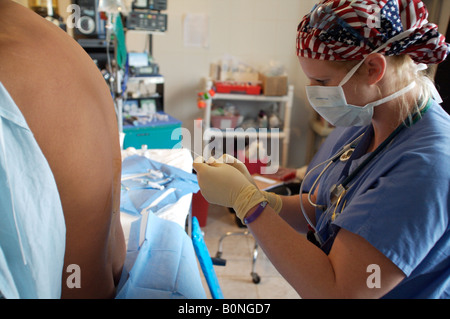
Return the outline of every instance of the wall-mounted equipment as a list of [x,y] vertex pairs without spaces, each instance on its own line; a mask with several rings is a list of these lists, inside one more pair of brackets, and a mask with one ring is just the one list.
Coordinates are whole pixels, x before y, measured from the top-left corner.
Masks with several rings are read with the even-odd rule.
[[154,31],[157,32],[165,32],[167,29],[167,15],[159,13],[154,13],[150,11],[133,11],[128,14],[126,26],[130,30]]
[[152,76],[159,75],[159,68],[158,64],[154,63],[147,53],[141,53],[129,52],[128,57],[129,71],[131,76],[139,77],[148,76]]
[[160,13],[163,10],[167,10],[167,0],[134,0],[132,4],[132,11],[128,14],[126,26],[128,30],[135,30],[149,32],[149,33],[156,32],[163,32],[167,31],[167,14]]
[[167,0],[134,0],[132,4],[132,9],[152,10],[159,11],[167,10]]

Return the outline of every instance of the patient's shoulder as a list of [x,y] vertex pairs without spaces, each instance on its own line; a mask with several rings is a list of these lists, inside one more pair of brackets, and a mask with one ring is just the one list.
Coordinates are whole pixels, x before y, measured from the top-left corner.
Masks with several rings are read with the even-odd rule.
[[66,111],[75,111],[79,114],[90,114],[103,110],[110,113],[112,102],[108,87],[101,74],[93,61],[80,45],[62,29],[41,17],[29,9],[10,1],[0,0],[0,80],[13,97],[20,109],[30,117],[37,116],[41,117],[44,112],[60,115],[59,120],[69,119],[72,123],[78,119]]
[[[57,26],[24,7],[11,1],[0,0],[0,80],[23,114],[31,130],[54,172],[57,182],[65,178],[72,180],[74,175],[81,176],[80,172],[83,168],[67,170],[63,169],[73,162],[83,164],[89,163],[93,150],[116,144],[117,126],[112,98],[108,87],[96,65],[83,49],[65,32]],[[111,150],[95,154],[101,160],[110,160]],[[105,172],[101,168],[98,172]]]
[[[19,71],[27,71],[31,73],[41,69],[46,71],[42,76],[52,72],[62,73],[72,65],[77,65],[84,64],[89,57],[73,38],[69,36],[66,32],[51,22],[43,18],[31,10],[11,1],[0,0],[0,57],[1,55],[0,65],[8,70],[7,65],[13,65]],[[65,64],[65,68],[61,68],[61,64]],[[79,57],[74,60],[74,56]]]

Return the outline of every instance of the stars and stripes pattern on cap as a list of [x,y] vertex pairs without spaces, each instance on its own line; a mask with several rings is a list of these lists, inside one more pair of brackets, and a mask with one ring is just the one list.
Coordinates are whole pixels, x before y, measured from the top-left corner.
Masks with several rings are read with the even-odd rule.
[[[438,32],[436,25],[428,22],[428,12],[422,1],[418,0],[323,0],[318,5],[325,9],[321,11],[316,8],[303,18],[298,27],[297,40],[297,55],[322,60],[360,60],[382,45],[388,43],[384,49],[378,52],[388,56],[392,55],[407,54],[418,63],[432,64],[443,62],[450,50],[450,46],[445,41],[445,37]],[[399,37],[390,43],[390,38]]]

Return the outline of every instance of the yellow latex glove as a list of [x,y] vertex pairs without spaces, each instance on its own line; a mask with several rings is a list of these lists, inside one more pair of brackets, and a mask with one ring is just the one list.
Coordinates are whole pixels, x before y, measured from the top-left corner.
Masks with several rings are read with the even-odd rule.
[[232,207],[235,211],[237,216],[243,221],[249,210],[260,203],[266,201],[266,199],[255,185],[250,182],[240,171],[232,166],[210,159],[205,164],[201,158],[197,158],[194,162],[193,166],[197,173],[198,183],[202,194],[207,201],[211,203],[227,207]]
[[[252,184],[256,186],[254,180],[248,171],[244,163],[232,156],[228,154],[224,154],[224,155],[215,161],[228,164],[239,170]],[[261,191],[264,196],[268,202],[269,206],[278,214],[280,213],[282,206],[282,202],[281,197],[273,192]]]

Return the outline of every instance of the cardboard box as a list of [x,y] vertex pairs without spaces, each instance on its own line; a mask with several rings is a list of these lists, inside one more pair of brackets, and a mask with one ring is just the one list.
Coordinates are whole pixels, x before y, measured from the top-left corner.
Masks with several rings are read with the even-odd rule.
[[259,75],[260,80],[262,83],[262,91],[263,95],[268,96],[283,96],[287,94],[288,85],[287,76],[267,76],[261,73]]
[[215,63],[210,63],[210,78],[214,81],[226,81],[247,82],[251,82],[253,83],[258,82],[259,72],[254,70],[250,68],[236,69],[230,70],[226,69],[222,69],[221,64]]

